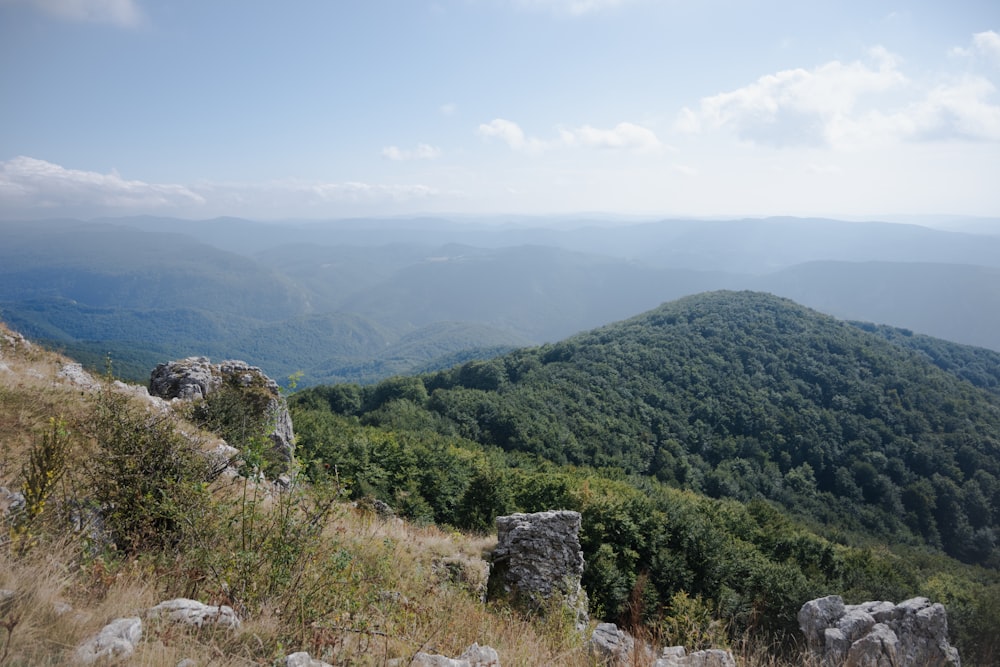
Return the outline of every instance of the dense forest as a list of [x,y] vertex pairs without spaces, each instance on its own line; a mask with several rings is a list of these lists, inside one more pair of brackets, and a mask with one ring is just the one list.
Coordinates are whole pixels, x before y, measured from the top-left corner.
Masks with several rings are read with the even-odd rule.
[[988,390],[997,369],[979,351],[894,330],[844,323],[776,297],[755,293],[716,292],[683,299],[629,320],[546,345],[419,376],[395,377],[372,386],[336,385],[303,390],[292,397],[301,453],[315,475],[337,474],[358,498],[379,497],[410,518],[487,531],[498,513],[568,507],[584,513],[585,582],[596,614],[634,625],[675,617],[679,605],[693,605],[707,617],[724,619],[732,630],[754,628],[793,638],[797,607],[809,597],[835,592],[857,600],[904,598],[920,593],[952,602],[953,623],[968,650],[995,651],[980,625],[1000,601],[998,532],[1000,506],[1000,398],[962,378],[971,374]]

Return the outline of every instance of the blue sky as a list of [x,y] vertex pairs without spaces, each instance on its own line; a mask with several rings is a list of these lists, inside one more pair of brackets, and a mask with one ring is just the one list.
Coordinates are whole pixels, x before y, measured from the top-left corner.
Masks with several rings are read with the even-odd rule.
[[142,214],[200,218],[229,215],[263,219],[415,214],[534,214],[596,212],[666,216],[807,215],[866,217],[894,214],[1000,215],[1000,2],[873,0],[302,0],[292,3],[251,0],[0,0],[0,217],[92,216]]

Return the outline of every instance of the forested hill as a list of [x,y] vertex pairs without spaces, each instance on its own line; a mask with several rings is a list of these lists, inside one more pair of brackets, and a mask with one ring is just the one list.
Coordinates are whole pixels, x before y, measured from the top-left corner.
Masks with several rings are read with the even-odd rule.
[[634,318],[569,338],[561,343],[522,350],[488,361],[477,361],[419,377],[389,379],[371,388],[348,385],[310,389],[297,400],[328,403],[334,411],[361,416],[362,422],[396,429],[431,428],[509,450],[530,451],[556,462],[619,468],[713,496],[746,500],[763,495],[818,525],[853,531],[894,541],[925,542],[966,561],[1000,565],[1000,398],[931,363],[926,353],[908,349],[878,335],[770,295],[747,292],[714,292],[681,299]]

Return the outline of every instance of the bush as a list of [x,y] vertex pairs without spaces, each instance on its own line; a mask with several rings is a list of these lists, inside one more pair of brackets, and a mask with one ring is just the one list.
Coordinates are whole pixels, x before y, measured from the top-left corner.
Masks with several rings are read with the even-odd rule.
[[130,403],[129,397],[114,392],[108,387],[99,393],[94,410],[92,432],[99,452],[85,468],[90,490],[108,535],[118,549],[129,553],[178,547],[196,526],[207,505],[208,495],[205,489],[207,463],[190,442],[176,430],[169,416],[151,413]]

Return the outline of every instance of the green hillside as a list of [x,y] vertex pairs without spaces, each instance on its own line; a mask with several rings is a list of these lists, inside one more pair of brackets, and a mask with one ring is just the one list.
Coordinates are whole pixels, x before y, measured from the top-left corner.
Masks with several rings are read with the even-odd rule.
[[[496,515],[566,507],[582,512],[586,586],[594,616],[657,635],[685,636],[688,644],[746,637],[775,637],[777,650],[791,650],[798,634],[795,612],[807,599],[837,593],[854,602],[927,595],[948,605],[949,624],[968,664],[993,664],[1000,652],[993,628],[1000,619],[1000,554],[996,540],[1000,510],[1000,399],[960,377],[975,365],[976,349],[925,339],[920,350],[911,349],[870,325],[850,325],[765,293],[715,292],[679,300],[635,318],[546,345],[419,376],[398,376],[370,386],[343,384],[302,390],[291,397],[300,454],[315,480],[335,475],[356,499],[379,498],[410,519],[488,532]],[[942,351],[935,366],[928,354],[935,347]],[[977,359],[981,369],[992,363],[989,356]]]
[[384,384],[363,390],[355,414],[368,424],[414,423],[416,408],[435,429],[506,450],[535,454],[553,462],[619,469],[720,498],[771,500],[827,531],[841,530],[899,542],[930,545],[966,562],[1000,565],[1000,399],[929,362],[927,356],[777,297],[754,293],[717,292],[683,299],[629,320],[547,345],[413,379],[404,393]]

